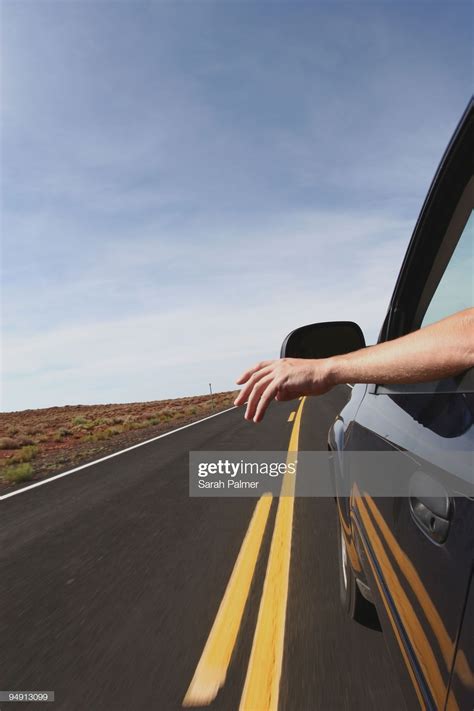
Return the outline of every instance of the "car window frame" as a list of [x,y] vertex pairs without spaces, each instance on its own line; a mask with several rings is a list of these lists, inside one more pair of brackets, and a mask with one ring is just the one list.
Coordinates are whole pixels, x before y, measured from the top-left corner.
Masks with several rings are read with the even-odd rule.
[[[471,99],[443,156],[424,202],[405,256],[377,343],[385,342],[418,330],[431,298],[437,288],[462,233],[458,212],[463,212],[463,201],[473,186],[474,124],[474,98]],[[474,392],[474,368],[456,377],[424,383],[388,385],[381,383],[370,385],[368,391],[373,394],[409,393]]]
[[[449,269],[451,260],[460,242],[470,217],[474,204],[474,174],[466,186],[448,226],[445,238],[442,243],[424,287],[413,319],[412,329],[416,330],[423,326],[423,321],[435,295],[446,273]],[[451,315],[446,313],[444,317]]]

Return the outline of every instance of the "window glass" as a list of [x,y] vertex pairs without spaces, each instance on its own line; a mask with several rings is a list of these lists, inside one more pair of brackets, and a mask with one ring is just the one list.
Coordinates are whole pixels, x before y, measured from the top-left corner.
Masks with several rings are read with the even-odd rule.
[[474,262],[473,258],[474,244],[474,222],[472,211],[461,236],[425,314],[421,325],[426,326],[459,311],[474,306]]

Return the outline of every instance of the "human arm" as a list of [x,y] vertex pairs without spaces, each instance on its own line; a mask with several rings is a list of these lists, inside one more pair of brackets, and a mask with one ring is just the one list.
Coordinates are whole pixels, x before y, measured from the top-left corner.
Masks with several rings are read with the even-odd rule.
[[402,337],[343,355],[322,359],[306,359],[286,358],[261,362],[244,372],[236,383],[244,385],[235,402],[238,406],[247,402],[245,418],[257,422],[261,421],[271,400],[289,400],[304,395],[318,395],[327,392],[337,384],[346,383],[406,383],[423,382],[440,379],[458,374],[474,366],[474,308],[470,308]]

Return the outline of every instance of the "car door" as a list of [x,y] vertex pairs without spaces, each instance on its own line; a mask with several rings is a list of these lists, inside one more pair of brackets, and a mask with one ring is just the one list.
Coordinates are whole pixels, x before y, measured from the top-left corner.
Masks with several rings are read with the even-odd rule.
[[[460,377],[424,384],[390,386],[379,383],[369,385],[347,435],[346,447],[350,450],[400,452],[411,462],[405,470],[407,497],[353,496],[351,513],[357,540],[389,643],[400,665],[414,706],[437,710],[444,709],[449,695],[449,709],[464,708],[465,698],[474,699],[472,640],[461,649],[458,645],[473,566],[474,514],[473,450],[474,446],[474,373],[473,369]],[[473,305],[473,243],[474,221],[472,216],[474,183],[472,172],[474,110],[471,102],[440,165],[414,231],[380,336],[379,341],[390,340]],[[437,478],[427,463],[450,473],[448,477]],[[427,496],[424,489],[426,482],[435,496]]]

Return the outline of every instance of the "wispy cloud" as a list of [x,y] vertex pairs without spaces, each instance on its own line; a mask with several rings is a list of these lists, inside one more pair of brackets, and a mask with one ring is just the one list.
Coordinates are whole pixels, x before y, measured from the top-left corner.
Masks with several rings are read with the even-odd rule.
[[298,324],[335,317],[359,320],[370,341],[376,337],[423,195],[469,94],[470,33],[466,29],[469,7],[434,8],[427,17],[424,3],[399,6],[300,4],[46,3],[21,2],[2,6],[2,173],[4,409],[79,401],[133,400],[203,391],[211,378],[217,387],[228,388],[247,359],[277,353],[282,336]]
[[[29,386],[37,388],[37,405],[89,402],[99,398],[129,401],[201,392],[210,380],[217,389],[233,388],[235,377],[249,361],[276,355],[283,337],[297,325],[327,319],[349,318],[360,322],[369,340],[374,341],[389,298],[386,283],[393,283],[403,252],[401,235],[407,233],[407,223],[357,215],[294,215],[290,226],[281,224],[255,234],[233,235],[229,249],[219,249],[217,235],[203,255],[198,243],[190,243],[185,264],[182,260],[182,248],[167,251],[166,258],[171,279],[167,277],[159,247],[146,241],[137,243],[130,264],[116,252],[109,254],[101,274],[97,268],[85,279],[49,287],[46,313],[50,323],[38,328],[33,317],[28,340],[13,333],[4,348],[5,399],[25,408],[29,402]],[[31,307],[27,302],[21,317],[25,324],[31,317]],[[360,253],[360,239],[370,246],[369,255]],[[19,383],[24,386],[23,400],[19,395]],[[320,241],[320,252],[313,246]],[[64,326],[64,311],[69,315]]]

